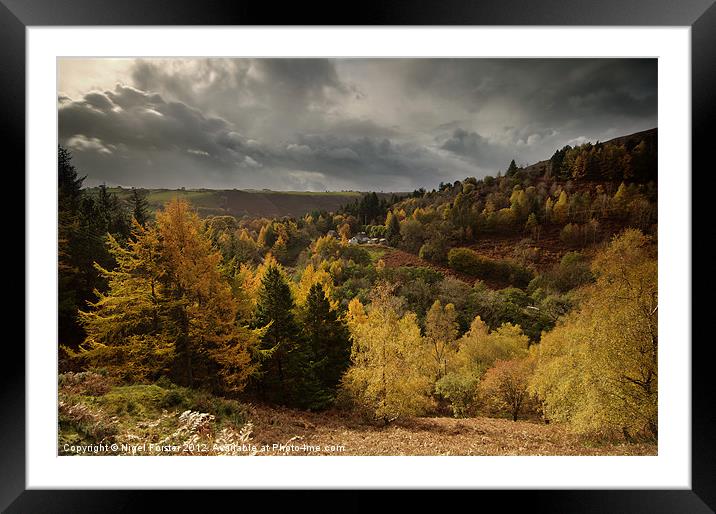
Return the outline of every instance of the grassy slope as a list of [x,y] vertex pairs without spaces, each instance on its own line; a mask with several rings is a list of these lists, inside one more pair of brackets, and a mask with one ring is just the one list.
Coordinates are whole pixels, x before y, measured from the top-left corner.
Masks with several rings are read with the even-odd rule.
[[[76,445],[157,443],[176,444],[192,440],[195,434],[204,442],[220,438],[237,438],[248,417],[246,407],[236,401],[212,396],[208,393],[177,387],[172,385],[144,384],[124,385],[95,373],[60,374],[59,387],[59,429],[58,454],[76,454],[68,446]],[[101,454],[116,454],[131,453],[110,450]],[[204,415],[181,416],[186,411]],[[165,452],[153,452],[145,450],[145,454],[161,454]],[[172,453],[183,454],[180,450]]]
[[[257,455],[655,455],[657,450],[654,444],[592,444],[569,434],[563,426],[480,417],[467,419],[439,418],[419,418],[400,420],[386,427],[363,422],[358,418],[341,411],[317,413],[265,406],[251,406],[170,385],[120,385],[96,373],[60,375],[59,453],[66,455],[78,454],[70,446],[102,443],[109,448],[100,454],[132,454],[132,450],[122,450],[122,445],[146,445],[133,453],[145,455],[223,454],[246,455],[255,447]],[[150,448],[149,443],[165,445],[165,449]],[[112,444],[119,444],[117,451],[110,448]]]

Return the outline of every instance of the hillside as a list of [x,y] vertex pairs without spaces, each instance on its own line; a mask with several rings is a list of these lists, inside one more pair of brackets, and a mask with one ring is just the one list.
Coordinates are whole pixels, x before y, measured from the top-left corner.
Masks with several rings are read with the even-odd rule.
[[[635,147],[643,140],[648,144],[656,147],[658,136],[658,128],[651,129],[617,137],[607,141],[595,143],[597,144],[607,146],[607,145],[622,146],[630,150]],[[553,168],[552,159],[546,159],[521,168],[523,171],[530,175],[538,175],[543,176],[553,174]]]
[[[291,217],[299,217],[314,211],[337,211],[340,207],[361,197],[363,193],[355,191],[335,192],[312,192],[292,191],[288,192],[264,190],[235,190],[191,189],[172,190],[168,189],[140,189],[146,196],[150,210],[156,211],[169,201],[176,198],[188,200],[198,211],[200,216],[230,215],[239,218],[245,215],[270,218]],[[131,189],[115,187],[107,190],[114,194],[125,203],[131,195]],[[87,188],[89,195],[96,195],[99,188]],[[379,197],[389,198],[390,194],[378,193]]]

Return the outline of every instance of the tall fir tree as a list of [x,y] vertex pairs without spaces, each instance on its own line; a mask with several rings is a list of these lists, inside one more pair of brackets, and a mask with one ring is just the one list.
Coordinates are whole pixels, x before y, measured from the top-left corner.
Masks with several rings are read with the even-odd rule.
[[80,290],[83,277],[76,258],[76,251],[80,225],[80,206],[82,198],[82,184],[85,177],[78,177],[77,171],[71,160],[71,153],[66,149],[60,146],[58,150],[58,329],[60,342],[66,344],[77,344],[82,336],[81,329],[75,320],[79,303],[83,296]]
[[335,391],[342,375],[349,365],[351,344],[347,327],[332,307],[323,286],[319,283],[314,283],[310,288],[302,314],[302,325],[304,336],[316,359],[316,375],[323,388],[331,392]]
[[59,344],[76,348],[86,336],[77,318],[78,310],[86,306],[86,302],[92,299],[96,289],[102,291],[106,289],[106,282],[93,266],[94,261],[105,266],[113,265],[112,256],[108,253],[105,243],[108,227],[98,202],[82,189],[84,177],[79,177],[76,167],[72,163],[72,156],[70,151],[60,146],[58,150],[58,334]]
[[310,346],[302,339],[299,326],[294,316],[295,304],[289,284],[278,265],[271,263],[265,271],[258,294],[255,322],[257,327],[266,327],[260,344],[265,356],[262,368],[259,389],[263,397],[272,402],[292,406],[307,408],[322,407],[329,400],[323,395],[315,373],[314,356]]
[[149,211],[149,206],[147,201],[145,192],[132,188],[132,191],[130,199],[130,204],[132,216],[141,226],[146,226],[146,225],[150,218]]

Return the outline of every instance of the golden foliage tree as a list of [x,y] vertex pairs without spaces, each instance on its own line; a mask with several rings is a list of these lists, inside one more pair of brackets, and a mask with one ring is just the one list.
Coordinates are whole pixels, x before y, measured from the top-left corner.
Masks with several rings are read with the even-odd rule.
[[532,368],[532,360],[528,358],[505,360],[499,360],[495,362],[493,367],[487,370],[480,384],[480,391],[490,407],[499,411],[505,410],[512,416],[512,420],[516,421],[519,415],[526,407],[530,399],[530,394],[528,390],[528,382]]
[[342,379],[342,388],[361,410],[386,423],[403,416],[418,415],[425,412],[431,405],[432,380],[428,369],[425,348],[415,314],[411,313],[401,315],[402,307],[400,299],[392,296],[387,288],[379,286],[367,312],[356,298],[351,302],[347,319],[352,341],[351,366]]
[[561,192],[557,201],[554,205],[552,209],[552,218],[556,223],[561,224],[565,223],[568,219],[569,213],[569,206],[568,197],[567,193],[563,190]]
[[189,386],[204,385],[216,390],[241,390],[254,369],[250,356],[258,341],[257,333],[241,325],[239,306],[220,270],[221,256],[203,232],[200,220],[185,201],[176,200],[167,204],[164,210],[157,213],[156,224],[146,228],[137,224],[126,249],[110,238],[110,250],[119,265],[113,271],[98,268],[109,281],[109,293],[99,295],[88,311],[79,313],[88,336],[83,356],[98,365],[116,368],[118,372],[136,379],[154,378],[171,370],[179,380]]
[[529,339],[522,331],[520,326],[506,323],[501,326],[496,330],[490,332],[486,325],[478,315],[471,324],[470,328],[458,342],[459,349],[456,358],[456,364],[460,369],[462,373],[470,373],[479,377],[498,360],[505,360],[525,356],[528,351]]
[[592,268],[598,278],[580,308],[544,337],[539,347],[537,365],[531,385],[542,401],[545,414],[550,419],[569,422],[577,432],[622,432],[628,439],[638,433],[657,438],[657,362],[658,358],[657,313],[657,264],[653,242],[636,229],[629,229],[614,238],[608,248],[595,257]]
[[435,380],[439,380],[443,376],[448,373],[448,363],[452,364],[453,359],[457,349],[457,338],[458,332],[457,313],[453,304],[449,303],[443,307],[440,301],[436,300],[428,311],[425,321],[425,339],[429,347],[435,372]]

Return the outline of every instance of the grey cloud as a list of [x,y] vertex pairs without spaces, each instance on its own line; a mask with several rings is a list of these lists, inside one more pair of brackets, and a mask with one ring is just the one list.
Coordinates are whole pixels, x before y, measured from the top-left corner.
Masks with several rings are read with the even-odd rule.
[[84,95],[84,102],[88,105],[102,111],[107,111],[114,107],[114,105],[105,94],[97,92],[92,92]]
[[442,143],[441,148],[460,156],[467,158],[472,162],[484,169],[494,169],[505,168],[509,160],[515,157],[516,152],[512,145],[504,146],[490,142],[488,139],[475,132],[469,132],[461,128],[455,130],[450,137]]
[[132,89],[130,95],[125,94],[131,89],[118,86],[116,92],[90,93],[81,100],[65,103],[59,107],[59,132],[61,141],[79,135],[92,137],[111,144],[122,144],[129,148],[156,149],[166,150],[171,149],[198,148],[209,153],[220,153],[222,146],[219,142],[228,137],[229,125],[225,120],[206,116],[198,110],[179,102],[166,102],[157,95],[151,95]]
[[60,143],[72,146],[79,168],[89,176],[88,183],[106,182],[126,185],[168,187],[315,188],[319,189],[408,190],[471,176],[480,177],[504,169],[512,158],[522,165],[546,158],[569,141],[601,140],[657,126],[657,67],[654,59],[137,59],[126,73],[109,78],[104,91],[89,86],[82,97],[58,95]]

